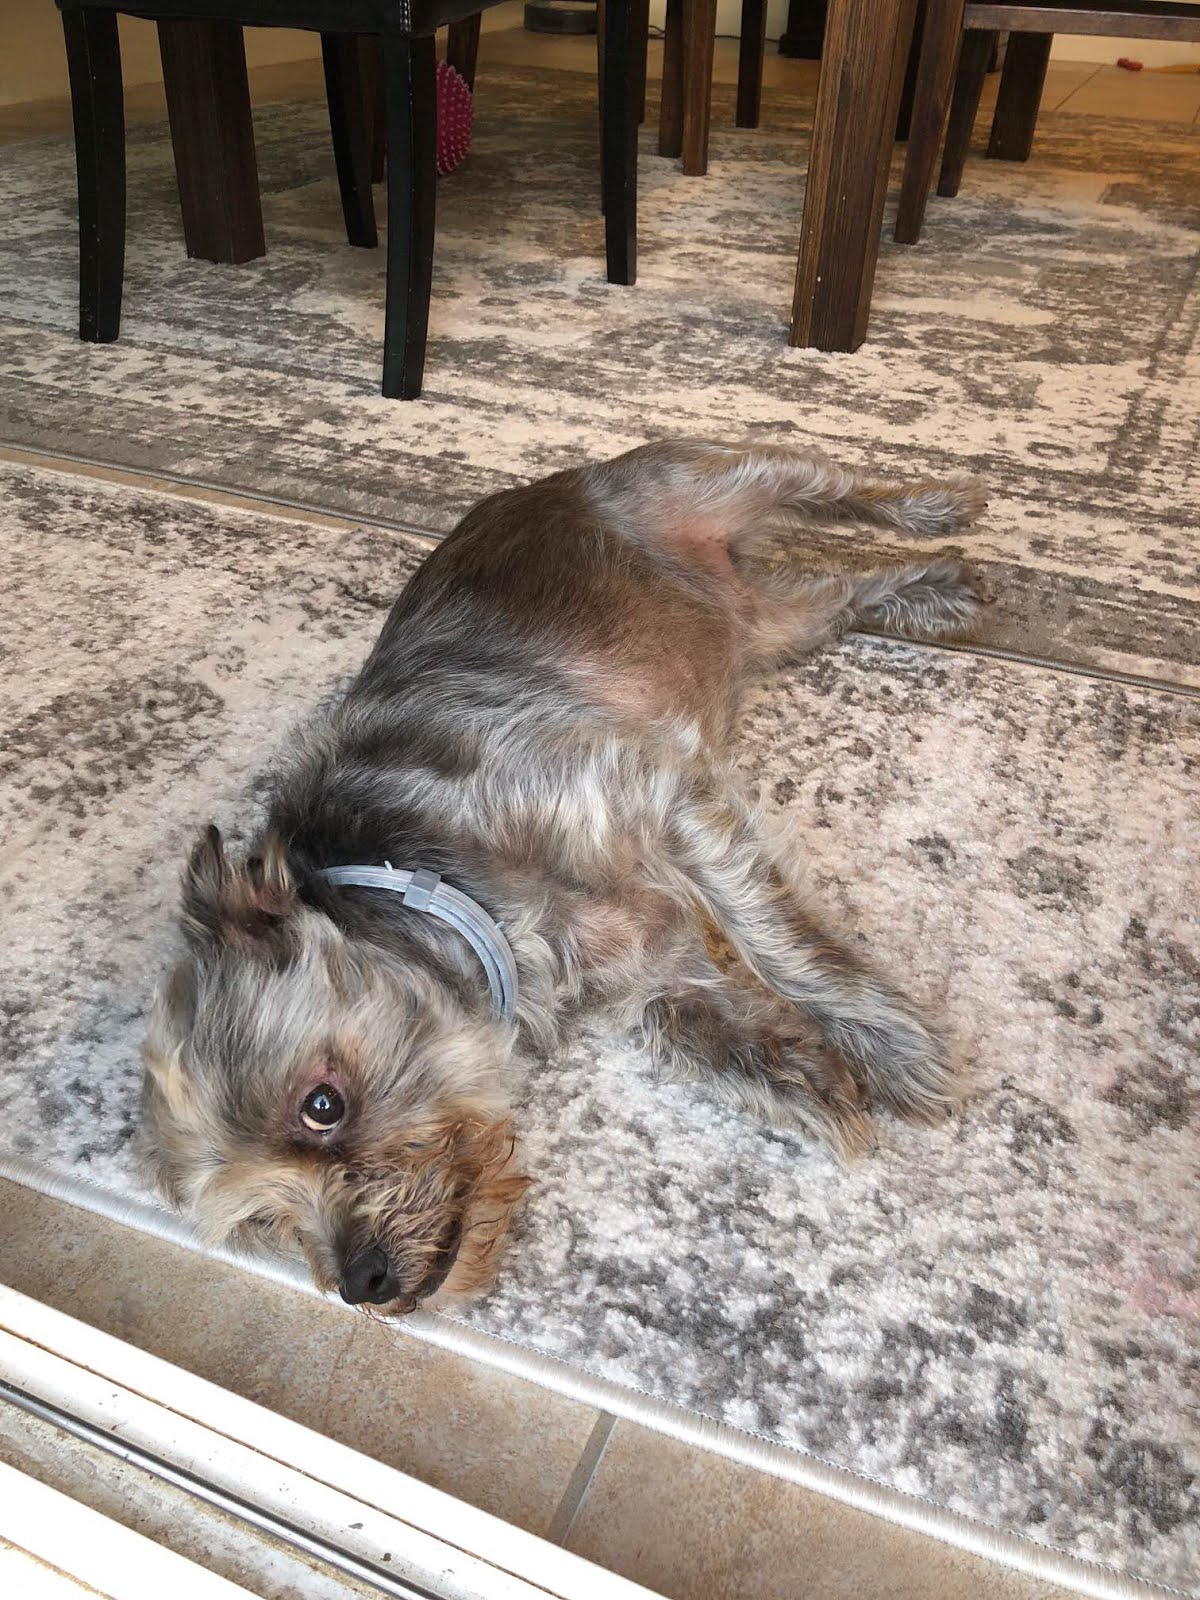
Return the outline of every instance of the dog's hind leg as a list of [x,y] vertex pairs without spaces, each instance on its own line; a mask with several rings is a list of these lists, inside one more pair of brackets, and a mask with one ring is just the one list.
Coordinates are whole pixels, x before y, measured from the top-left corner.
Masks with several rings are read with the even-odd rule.
[[862,521],[920,535],[945,536],[972,525],[986,508],[986,491],[981,479],[967,475],[954,475],[944,480],[918,480],[891,483],[876,481],[820,458],[799,456],[780,474],[779,508],[818,521]]
[[884,484],[833,463],[822,451],[765,443],[724,446],[681,440],[647,446],[588,471],[589,483],[612,505],[624,504],[644,526],[681,520],[686,526],[698,517],[723,526],[732,545],[756,537],[771,514],[799,514],[814,520],[860,520],[923,535],[947,535],[972,524],[986,507],[985,489],[980,479],[959,474],[941,481],[924,480]]
[[944,559],[861,575],[801,575],[786,571],[767,574],[753,583],[760,600],[750,613],[749,659],[761,668],[835,642],[850,629],[929,639],[959,637],[972,631],[985,603],[960,562]]
[[833,462],[819,450],[800,450],[774,445],[752,445],[737,453],[738,465],[732,471],[767,489],[771,509],[798,514],[817,521],[858,520],[923,535],[947,535],[972,524],[986,508],[986,492],[980,479],[960,474],[944,480],[920,480],[892,483],[878,482]]

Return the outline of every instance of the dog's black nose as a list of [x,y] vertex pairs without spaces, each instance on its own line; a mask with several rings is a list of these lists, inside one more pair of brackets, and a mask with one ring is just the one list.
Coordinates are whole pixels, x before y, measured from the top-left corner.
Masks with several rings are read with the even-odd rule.
[[347,1303],[354,1305],[365,1303],[381,1305],[398,1297],[399,1284],[386,1253],[377,1246],[370,1245],[347,1260],[342,1270],[339,1286],[342,1297]]

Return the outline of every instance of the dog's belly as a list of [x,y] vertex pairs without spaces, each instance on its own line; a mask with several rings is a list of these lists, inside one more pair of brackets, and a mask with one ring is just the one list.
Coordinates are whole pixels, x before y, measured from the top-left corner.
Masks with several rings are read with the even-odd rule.
[[571,675],[589,702],[602,708],[619,723],[639,732],[651,731],[692,755],[701,744],[723,744],[731,714],[734,683],[732,674],[714,675],[699,663],[678,656],[669,661],[651,660],[629,666],[606,657],[581,659],[572,664]]
[[[687,543],[687,569],[661,562],[646,581],[629,582],[625,574],[611,574],[596,600],[609,625],[577,643],[564,665],[588,700],[601,706],[624,724],[640,729],[690,724],[699,727],[704,743],[723,743],[741,668],[739,639],[745,636],[741,584],[722,545],[696,534],[694,549]],[[685,553],[672,545],[671,557]]]
[[735,594],[745,586],[733,563],[730,552],[728,527],[724,521],[713,518],[696,518],[677,522],[659,535],[659,544],[689,566],[712,577]]

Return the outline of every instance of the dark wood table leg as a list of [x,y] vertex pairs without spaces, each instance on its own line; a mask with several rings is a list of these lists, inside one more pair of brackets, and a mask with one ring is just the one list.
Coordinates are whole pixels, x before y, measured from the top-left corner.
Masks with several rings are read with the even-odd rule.
[[372,192],[372,157],[374,129],[369,117],[367,76],[364,72],[364,45],[369,43],[353,34],[323,33],[321,39],[328,112],[343,213],[348,240],[353,247],[376,248],[378,239]]
[[685,175],[701,176],[707,172],[717,0],[684,0],[683,25],[683,132],[682,169]]
[[735,124],[739,127],[754,128],[759,125],[766,30],[766,0],[742,0]]
[[943,146],[943,155],[937,189],[938,196],[953,197],[957,195],[970,144],[982,92],[996,38],[994,30],[967,29],[963,33],[957,71]]
[[62,16],[71,90],[77,167],[79,226],[79,335],[85,341],[102,343],[115,341],[119,334],[124,262],[126,214],[125,140],[122,77],[116,13],[86,9],[63,9]]
[[387,111],[388,246],[383,378],[382,391],[387,398],[415,399],[421,393],[427,336],[435,230],[436,155],[436,48],[433,36],[414,38],[386,36],[383,44]]
[[683,153],[683,96],[684,74],[683,33],[684,0],[666,0],[658,151],[661,156],[676,158]]
[[908,140],[920,55],[926,5],[926,0],[916,0],[913,29],[903,80],[895,134],[896,141],[902,143]]
[[827,10],[826,0],[789,0],[786,26],[778,45],[779,54],[785,57],[816,60],[821,58]]
[[265,255],[256,158],[242,30],[236,23],[159,21],[158,34],[188,256],[223,263],[240,263]]
[[449,24],[446,59],[448,64],[461,74],[470,89],[474,88],[481,27],[481,13],[477,12],[468,18]]
[[845,351],[857,349],[866,334],[899,101],[913,26],[915,0],[830,0],[804,205],[790,341],[794,345]]
[[961,40],[965,0],[927,0],[921,50],[917,73],[905,168],[894,234],[897,243],[915,243],[919,240],[952,94]]
[[604,29],[602,67],[602,173],[608,281],[631,286],[636,280],[637,138],[638,130],[632,64],[635,50],[634,25],[640,10],[633,0],[604,0],[602,23]]
[[987,154],[989,158],[1025,162],[1030,155],[1054,34],[1020,32],[1009,35]]

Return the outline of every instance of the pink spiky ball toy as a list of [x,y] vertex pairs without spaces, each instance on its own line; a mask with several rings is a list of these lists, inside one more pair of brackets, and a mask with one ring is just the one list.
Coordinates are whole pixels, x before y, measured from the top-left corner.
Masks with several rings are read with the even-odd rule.
[[446,176],[462,163],[468,150],[473,124],[473,103],[470,90],[459,72],[444,61],[438,61],[436,76],[437,104],[437,138],[436,169],[439,176]]

